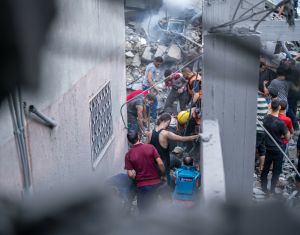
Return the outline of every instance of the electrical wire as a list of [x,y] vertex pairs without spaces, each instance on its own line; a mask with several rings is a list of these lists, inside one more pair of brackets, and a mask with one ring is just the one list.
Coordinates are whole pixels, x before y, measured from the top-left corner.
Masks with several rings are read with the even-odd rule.
[[284,151],[282,149],[277,142],[273,137],[263,125],[261,121],[257,119],[258,124],[259,124],[271,139],[278,148],[280,151],[284,156],[290,164],[295,171],[298,176],[300,177],[300,173],[299,172],[295,166],[291,161]]
[[277,5],[272,8],[268,9],[266,9],[253,13],[252,14],[248,16],[243,18],[242,15],[243,16],[256,7],[262,3],[263,2],[260,2],[242,14],[237,20],[232,20],[223,24],[216,26],[210,28],[209,32],[215,32],[216,29],[225,27],[230,26],[231,26],[232,29],[232,26],[236,24],[247,20],[252,18],[257,15],[267,12],[267,14],[260,19],[254,26],[254,30],[255,32],[257,28],[260,23],[275,10],[279,7],[289,2],[291,0],[284,0],[280,2]]
[[[155,87],[159,84],[164,82],[168,79],[173,75],[178,72],[179,72],[184,68],[198,59],[202,56],[202,53],[200,54],[199,55],[188,62],[180,67],[180,68],[164,79],[160,81],[159,81],[152,86],[145,90],[144,92],[148,91]],[[123,114],[123,110],[124,106],[136,98],[137,97],[134,97],[130,99],[121,105],[120,110],[120,114],[125,128],[128,129],[128,128],[125,122]]]

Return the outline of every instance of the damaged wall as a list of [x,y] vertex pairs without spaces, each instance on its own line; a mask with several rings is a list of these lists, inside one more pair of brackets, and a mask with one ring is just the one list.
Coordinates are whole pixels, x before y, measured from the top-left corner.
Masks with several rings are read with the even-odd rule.
[[[35,192],[50,191],[59,186],[72,184],[82,177],[108,176],[122,170],[124,154],[127,148],[126,137],[119,113],[120,105],[125,102],[126,92],[124,50],[124,6],[122,1],[91,0],[87,1],[60,1],[56,3],[58,13],[49,33],[47,42],[41,54],[41,86],[39,92],[35,94],[24,93],[24,100],[29,105],[33,104],[41,111],[56,121],[59,125],[52,130],[32,120],[27,117],[26,129],[33,179],[33,188]],[[90,118],[89,101],[108,80],[111,84],[112,95],[112,111],[114,139],[94,172],[92,168],[90,134]],[[7,105],[3,103],[0,108],[0,191],[10,195],[19,196],[22,188],[18,162],[17,150],[13,135],[12,123]]]

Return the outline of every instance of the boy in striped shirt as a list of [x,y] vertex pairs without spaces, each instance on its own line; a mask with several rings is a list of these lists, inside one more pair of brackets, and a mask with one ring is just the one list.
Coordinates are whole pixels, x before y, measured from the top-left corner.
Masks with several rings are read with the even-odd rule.
[[265,157],[266,150],[265,145],[265,133],[263,128],[259,125],[258,121],[260,121],[262,123],[264,119],[268,112],[268,104],[266,99],[261,91],[259,91],[257,97],[257,117],[256,136],[256,148],[257,156],[259,160],[259,168],[258,170],[259,174],[260,174],[263,168],[264,161]]

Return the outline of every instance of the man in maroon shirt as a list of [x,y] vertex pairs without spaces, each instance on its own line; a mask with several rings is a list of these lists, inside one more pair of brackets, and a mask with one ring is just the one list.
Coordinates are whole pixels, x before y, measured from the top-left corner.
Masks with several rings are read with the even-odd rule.
[[128,176],[136,181],[137,191],[137,200],[139,211],[143,212],[148,209],[157,198],[157,189],[161,184],[161,180],[165,181],[165,168],[163,163],[157,151],[153,145],[147,144],[141,144],[139,137],[138,132],[134,131],[130,131],[127,135],[128,141],[132,144],[132,148],[128,151],[125,157],[125,168],[127,171]]

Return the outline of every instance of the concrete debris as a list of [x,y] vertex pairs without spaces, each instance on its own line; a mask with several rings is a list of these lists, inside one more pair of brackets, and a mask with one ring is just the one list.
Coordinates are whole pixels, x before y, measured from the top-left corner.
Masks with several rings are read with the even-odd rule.
[[126,57],[133,58],[134,56],[134,54],[130,51],[129,51],[125,53]]
[[147,46],[144,50],[143,54],[142,55],[142,60],[149,62],[152,61],[153,57],[154,56],[152,52],[152,48],[149,46]]
[[[162,56],[169,67],[173,66],[177,67],[186,62],[198,56],[201,51],[202,38],[201,29],[199,18],[201,14],[192,10],[189,10],[177,18],[173,18],[167,17],[159,18],[151,16],[151,24],[144,25],[137,14],[136,20],[132,16],[127,22],[125,30],[126,34],[125,54],[126,56],[126,72],[128,88],[132,88],[132,83],[140,83],[144,74],[145,66],[152,61],[154,57]],[[165,68],[163,64],[160,73],[160,78],[161,77]],[[136,76],[138,72],[140,76]]]
[[182,57],[181,56],[181,51],[179,47],[177,45],[173,44],[169,47],[167,55],[165,59],[168,62],[177,62],[181,61]]
[[167,47],[163,45],[158,45],[157,48],[156,52],[154,56],[154,57],[158,57],[159,56],[164,57],[168,48],[169,47]]
[[132,58],[126,58],[125,63],[126,61],[126,66],[128,66],[132,64],[133,60]]
[[[279,200],[286,200],[287,202],[293,200],[299,200],[297,199],[299,198],[294,196],[295,192],[295,176],[296,174],[293,168],[285,158],[282,169],[282,174],[280,175],[278,183],[275,189],[275,194],[268,195],[264,193],[261,189],[260,177],[257,176],[257,174],[254,174],[253,195],[253,200],[258,203],[262,202],[276,199]],[[289,149],[289,154],[291,161],[295,164],[297,164],[296,158],[296,147],[291,148],[293,149]],[[268,178],[270,182],[271,177],[271,173],[270,172]],[[269,181],[268,187],[270,187],[270,183]]]
[[134,57],[131,65],[135,67],[139,67],[141,64],[141,59],[138,53],[137,54],[136,53]]

